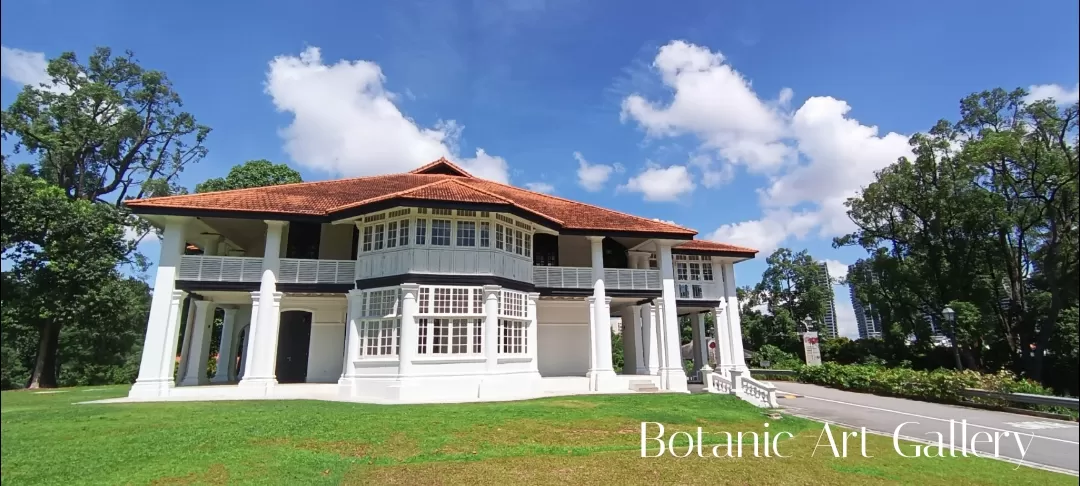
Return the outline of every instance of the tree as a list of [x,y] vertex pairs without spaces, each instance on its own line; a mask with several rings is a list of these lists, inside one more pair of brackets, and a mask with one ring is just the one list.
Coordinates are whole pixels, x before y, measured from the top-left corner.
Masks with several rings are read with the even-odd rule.
[[114,206],[69,198],[64,189],[39,178],[9,172],[4,168],[2,178],[2,258],[10,267],[3,274],[4,326],[17,325],[38,331],[28,387],[56,387],[57,357],[62,329],[84,321],[99,322],[113,318],[117,310],[109,304],[108,286],[103,284],[119,278],[116,266],[130,250],[131,244],[124,239],[125,215]]
[[269,186],[276,185],[302,182],[301,174],[284,164],[275,164],[264,159],[248,161],[241,165],[234,166],[226,177],[209,179],[195,186],[195,193]]
[[182,101],[163,72],[141,68],[131,52],[115,57],[109,48],[97,48],[84,65],[73,52],[67,52],[49,62],[47,71],[52,80],[50,85],[26,86],[2,116],[3,134],[17,137],[15,151],[25,150],[37,156],[40,174],[63,189],[70,198],[96,200],[107,198],[117,207],[127,198],[167,195],[178,191],[175,181],[177,175],[189,165],[202,159],[208,151],[203,144],[211,129],[198,123],[190,113],[180,111]]
[[819,323],[824,322],[828,301],[831,295],[831,288],[825,280],[822,268],[805,250],[796,253],[786,248],[780,248],[766,259],[767,267],[756,289],[760,299],[766,304],[773,321],[771,334],[793,336],[797,331],[798,324],[808,317]]

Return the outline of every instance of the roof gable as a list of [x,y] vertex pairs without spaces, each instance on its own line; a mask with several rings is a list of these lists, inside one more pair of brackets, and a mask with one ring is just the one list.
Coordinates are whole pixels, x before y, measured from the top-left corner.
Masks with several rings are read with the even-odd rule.
[[442,157],[437,160],[408,172],[411,174],[420,174],[443,175],[472,178],[473,176],[460,167]]

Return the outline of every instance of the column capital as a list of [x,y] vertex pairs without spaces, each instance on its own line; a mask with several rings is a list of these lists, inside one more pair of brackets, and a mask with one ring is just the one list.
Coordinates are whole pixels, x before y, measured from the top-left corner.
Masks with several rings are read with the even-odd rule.
[[357,297],[357,298],[361,296],[364,292],[363,289],[350,289],[347,293],[347,298]]
[[586,296],[586,301],[590,304],[591,304],[595,303],[596,299],[596,297],[594,296],[588,296],[587,298]]
[[198,308],[204,308],[213,304],[213,301],[209,300],[201,299],[199,300],[195,300],[193,301],[197,309]]
[[598,235],[590,235],[585,237],[592,242],[597,243],[602,242],[605,237],[606,236]]
[[502,287],[497,285],[484,285],[483,290],[485,294],[486,295],[499,292],[502,290]]
[[288,224],[288,221],[276,220],[264,220],[268,227],[283,227]]
[[532,301],[534,301],[538,300],[540,296],[540,292],[531,292],[527,293],[527,298]]
[[420,284],[414,283],[404,283],[399,286],[403,292],[417,292],[420,288]]
[[182,290],[173,290],[170,294],[172,298],[177,300],[181,300],[186,296],[187,292]]
[[662,297],[658,297],[653,299],[653,305],[658,305],[656,306],[662,305],[664,304],[664,300]]
[[608,296],[606,296],[605,295],[604,300],[605,305],[610,305],[611,301],[612,301],[612,297]]

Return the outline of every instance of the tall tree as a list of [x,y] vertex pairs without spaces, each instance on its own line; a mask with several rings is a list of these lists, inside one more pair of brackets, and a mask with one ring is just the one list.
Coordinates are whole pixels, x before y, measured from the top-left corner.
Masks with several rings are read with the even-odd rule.
[[794,252],[787,248],[780,248],[766,259],[767,267],[756,289],[757,297],[767,305],[771,321],[767,335],[793,337],[803,319],[809,318],[818,323],[823,323],[831,291],[830,284],[826,281],[823,269],[805,250]]
[[302,182],[301,175],[296,171],[285,164],[276,164],[264,159],[248,161],[241,165],[234,166],[225,178],[213,178],[196,185],[195,189],[196,193],[269,186],[276,185]]
[[181,110],[182,101],[163,72],[146,69],[139,65],[131,51],[116,57],[109,48],[99,48],[82,64],[73,52],[67,52],[49,62],[47,70],[52,82],[39,86],[25,86],[12,105],[2,112],[2,133],[16,137],[15,151],[24,150],[37,156],[40,174],[63,189],[71,199],[106,200],[117,207],[127,198],[166,195],[181,190],[176,184],[176,176],[189,165],[202,159],[208,151],[203,144],[211,129],[196,122],[194,116]]

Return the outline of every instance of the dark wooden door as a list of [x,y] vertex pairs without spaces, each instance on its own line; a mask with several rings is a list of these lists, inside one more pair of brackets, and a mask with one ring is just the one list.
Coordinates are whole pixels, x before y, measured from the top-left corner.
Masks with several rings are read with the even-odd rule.
[[533,236],[533,253],[534,265],[541,266],[559,266],[558,249],[558,236],[542,233],[538,233]]
[[311,313],[304,311],[288,311],[281,314],[276,369],[276,375],[278,383],[302,383],[306,380],[312,318]]

